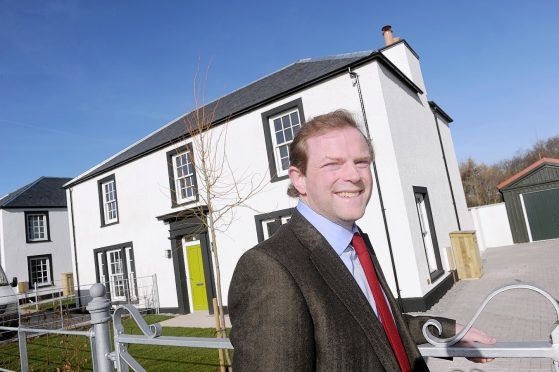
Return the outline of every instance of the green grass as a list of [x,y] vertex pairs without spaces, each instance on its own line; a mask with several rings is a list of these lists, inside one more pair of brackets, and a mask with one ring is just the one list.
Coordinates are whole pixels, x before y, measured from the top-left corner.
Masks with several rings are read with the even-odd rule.
[[[65,364],[74,371],[92,371],[91,356],[88,337],[72,336],[56,336],[50,335],[27,340],[29,366],[31,371],[50,371],[62,368]],[[162,346],[138,345],[130,345],[128,351],[146,370],[169,371],[216,371],[218,367],[218,351],[214,349],[191,348]],[[0,367],[19,371],[19,355],[17,342],[0,346]],[[164,328],[162,336],[215,337],[215,330],[206,328]],[[140,334],[140,331],[132,320],[124,320],[125,333],[134,334]],[[148,324],[159,322],[169,318],[168,316],[154,315],[145,315],[145,319]]]

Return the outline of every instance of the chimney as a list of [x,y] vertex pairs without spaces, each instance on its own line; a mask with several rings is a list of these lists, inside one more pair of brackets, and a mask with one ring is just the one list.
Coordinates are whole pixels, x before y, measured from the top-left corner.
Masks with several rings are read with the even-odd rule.
[[389,25],[385,25],[387,26],[382,27],[381,31],[382,30],[385,41],[385,46],[388,46],[396,42],[400,41],[400,38],[397,37],[393,37],[392,31],[392,27]]

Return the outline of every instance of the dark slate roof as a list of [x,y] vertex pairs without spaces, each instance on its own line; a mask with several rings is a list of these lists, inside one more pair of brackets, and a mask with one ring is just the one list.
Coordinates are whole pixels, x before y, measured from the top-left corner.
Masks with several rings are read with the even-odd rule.
[[41,177],[35,181],[7,195],[0,199],[0,208],[54,208],[67,207],[66,194],[63,185],[71,180],[71,178],[53,177]]
[[[306,59],[301,60],[273,73],[208,104],[202,108],[207,113],[211,113],[215,116],[212,125],[216,125],[270,103],[288,95],[336,75],[347,72],[348,67],[355,67],[375,59],[390,70],[411,89],[419,94],[424,93],[381,53],[382,49],[377,51],[367,51],[320,58]],[[179,118],[156,131],[90,170],[74,179],[64,187],[70,187],[165,147],[187,136],[185,123],[195,123],[196,110]]]

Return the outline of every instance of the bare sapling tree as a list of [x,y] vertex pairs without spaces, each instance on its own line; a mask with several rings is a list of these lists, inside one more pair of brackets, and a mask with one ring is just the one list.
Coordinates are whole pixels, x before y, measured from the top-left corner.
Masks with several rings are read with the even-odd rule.
[[[240,169],[233,167],[228,156],[227,140],[229,127],[229,117],[221,117],[219,100],[204,105],[206,81],[200,86],[197,72],[194,79],[195,110],[182,119],[186,128],[187,140],[193,151],[188,151],[189,159],[194,168],[196,177],[198,202],[195,207],[188,209],[196,216],[203,228],[207,229],[210,239],[211,254],[213,260],[216,289],[216,294],[219,323],[218,335],[222,338],[226,338],[225,314],[224,314],[217,232],[226,233],[230,226],[235,220],[236,211],[240,208],[255,209],[247,203],[249,199],[263,191],[268,184],[267,171],[255,172],[250,167],[250,161],[245,161],[246,168]],[[229,353],[225,352],[227,364],[231,365]]]

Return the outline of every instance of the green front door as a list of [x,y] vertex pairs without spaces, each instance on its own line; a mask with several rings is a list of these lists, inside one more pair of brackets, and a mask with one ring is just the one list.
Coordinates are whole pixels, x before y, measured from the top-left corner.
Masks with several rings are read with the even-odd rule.
[[186,246],[187,261],[188,263],[189,278],[192,295],[193,309],[196,310],[208,310],[208,304],[206,290],[206,284],[203,267],[202,253],[200,245]]
[[559,188],[523,194],[523,199],[532,238],[533,241],[549,239],[559,238]]

